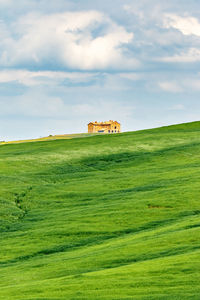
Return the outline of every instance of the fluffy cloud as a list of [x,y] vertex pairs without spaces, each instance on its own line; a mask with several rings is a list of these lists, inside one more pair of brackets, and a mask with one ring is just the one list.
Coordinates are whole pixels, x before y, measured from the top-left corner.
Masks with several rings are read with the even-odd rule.
[[172,30],[167,24],[163,26],[163,20],[170,20],[166,16],[166,11],[170,9],[169,1],[161,4],[160,0],[155,0],[153,6],[151,1],[146,1],[142,0],[130,5],[124,5],[124,10],[127,14],[127,18],[132,25],[134,29],[135,37],[135,42],[140,48],[142,53],[146,56],[148,60],[152,59],[154,54],[157,55],[166,49],[165,47],[169,47],[170,46],[172,50],[175,45],[180,45],[184,43],[184,39],[182,33],[176,30]]
[[85,11],[83,12],[68,12],[50,15],[46,15],[30,14],[25,17],[19,19],[12,28],[12,36],[4,38],[1,43],[1,50],[0,63],[5,66],[16,66],[20,65],[35,66],[52,66],[56,65],[65,68],[86,70],[110,68],[128,68],[138,65],[135,59],[126,58],[123,52],[123,46],[131,42],[133,38],[133,33],[129,33],[122,27],[113,22],[102,13],[95,11]]
[[164,25],[166,28],[174,28],[180,31],[182,34],[187,35],[193,35],[200,36],[200,24],[197,18],[191,17],[182,17],[175,14],[165,14],[165,18]]
[[162,61],[166,62],[183,63],[192,63],[200,61],[200,50],[195,48],[191,48],[186,52],[181,52],[180,54],[176,54],[172,56],[168,56],[161,59],[159,60]]

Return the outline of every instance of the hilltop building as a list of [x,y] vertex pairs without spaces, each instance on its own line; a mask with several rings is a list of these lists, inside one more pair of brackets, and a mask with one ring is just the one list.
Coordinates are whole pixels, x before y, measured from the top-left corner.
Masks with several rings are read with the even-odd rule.
[[96,122],[90,122],[88,125],[88,133],[117,133],[121,132],[121,125],[120,123],[116,121],[110,120],[111,121],[100,122],[94,121]]

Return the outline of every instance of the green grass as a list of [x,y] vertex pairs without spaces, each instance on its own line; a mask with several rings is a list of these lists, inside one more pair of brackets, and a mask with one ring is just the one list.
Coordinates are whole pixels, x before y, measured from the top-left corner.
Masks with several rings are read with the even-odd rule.
[[191,123],[148,130],[112,135],[106,135],[72,139],[7,145],[0,145],[0,299],[32,300],[89,299],[123,299],[166,300],[183,299],[200,300],[200,122]]
[[37,138],[33,139],[25,140],[7,141],[0,141],[0,145],[15,144],[31,142],[47,141],[69,139],[80,138],[92,136],[99,135],[99,133],[81,133],[79,134],[72,134],[54,135],[50,135],[46,137]]

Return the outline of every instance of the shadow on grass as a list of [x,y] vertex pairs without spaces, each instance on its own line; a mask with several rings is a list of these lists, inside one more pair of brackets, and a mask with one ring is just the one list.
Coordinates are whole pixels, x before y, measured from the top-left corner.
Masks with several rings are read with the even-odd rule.
[[101,155],[87,157],[80,160],[73,160],[69,163],[64,162],[53,166],[53,167],[48,168],[38,175],[43,175],[47,176],[52,174],[57,175],[64,175],[70,174],[70,175],[95,171],[106,171],[111,169],[127,167],[135,167],[144,164],[154,162],[159,158],[166,158],[166,160],[171,156],[176,155],[176,157],[183,155],[187,151],[192,151],[192,153],[198,153],[194,151],[199,151],[200,147],[200,143],[195,143],[191,144],[183,144],[178,146],[167,148],[162,149],[154,151],[136,151],[130,152],[130,151],[118,153],[105,154]]
[[[149,222],[137,228],[127,228],[123,230],[119,231],[107,232],[101,232],[100,236],[98,232],[90,231],[80,232],[69,234],[72,235],[79,235],[77,236],[85,235],[90,236],[76,243],[72,244],[65,244],[45,249],[28,255],[17,257],[16,258],[0,262],[0,267],[7,267],[7,265],[18,263],[18,262],[30,260],[40,256],[46,256],[58,253],[69,252],[86,246],[88,247],[96,245],[100,245],[109,240],[126,236],[132,234],[136,234],[145,231],[149,231],[164,227],[170,225],[179,221],[183,218],[196,215],[200,215],[200,211],[187,211],[187,212],[180,214],[175,218],[164,220]],[[143,256],[139,258],[129,259],[124,261],[120,260],[121,264],[128,264],[132,262],[136,262],[141,261],[157,258],[161,256],[169,256],[184,253],[184,251],[191,251],[195,250],[200,249],[200,246],[186,246],[174,249],[165,251],[161,253],[148,256]],[[197,225],[185,227],[186,230],[194,227],[198,227],[198,223]]]

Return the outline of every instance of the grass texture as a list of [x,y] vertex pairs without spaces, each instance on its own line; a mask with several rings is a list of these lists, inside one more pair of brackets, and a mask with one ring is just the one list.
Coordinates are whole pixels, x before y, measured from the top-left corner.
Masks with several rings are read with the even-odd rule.
[[200,300],[200,122],[184,124],[149,130],[110,135],[101,135],[89,137],[38,142],[34,143],[6,144],[0,146],[0,299],[27,300],[94,299],[183,300],[187,299]]
[[99,135],[99,133],[82,133],[78,134],[72,134],[54,135],[50,135],[46,137],[42,137],[33,139],[25,140],[7,141],[0,141],[0,145],[15,144],[31,142],[47,141],[69,139],[77,138],[86,137],[92,136]]

